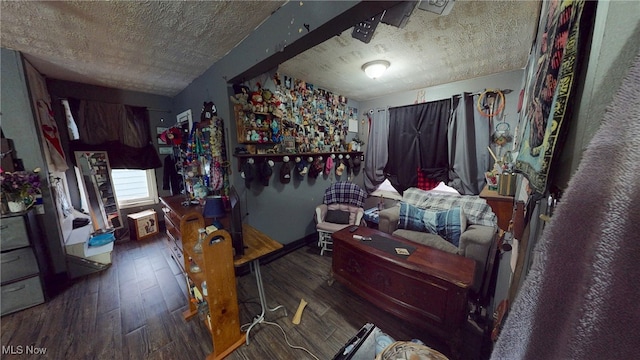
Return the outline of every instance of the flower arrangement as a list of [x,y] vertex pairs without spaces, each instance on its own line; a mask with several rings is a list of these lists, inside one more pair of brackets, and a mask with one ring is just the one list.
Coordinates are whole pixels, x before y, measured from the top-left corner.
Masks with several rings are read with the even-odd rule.
[[7,199],[9,201],[22,201],[29,202],[33,201],[33,196],[40,193],[40,187],[41,183],[39,175],[38,176],[39,169],[35,169],[34,172],[23,171],[9,172],[4,172],[0,174],[0,181],[3,194]]

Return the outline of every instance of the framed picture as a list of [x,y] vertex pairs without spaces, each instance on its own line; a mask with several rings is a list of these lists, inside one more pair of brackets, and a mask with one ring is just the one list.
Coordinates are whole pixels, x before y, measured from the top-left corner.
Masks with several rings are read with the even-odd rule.
[[173,151],[172,147],[159,147],[159,154],[162,155],[169,155],[173,153]]
[[163,139],[162,139],[160,135],[169,129],[166,127],[157,127],[156,130],[156,136],[158,144],[159,145],[167,145],[167,142]]
[[285,154],[286,153],[296,153],[295,137],[291,136],[284,136],[283,142],[282,142]]
[[179,125],[186,123],[190,124],[188,130],[191,131],[193,124],[192,114],[191,109],[189,109],[177,115],[177,120],[176,124]]

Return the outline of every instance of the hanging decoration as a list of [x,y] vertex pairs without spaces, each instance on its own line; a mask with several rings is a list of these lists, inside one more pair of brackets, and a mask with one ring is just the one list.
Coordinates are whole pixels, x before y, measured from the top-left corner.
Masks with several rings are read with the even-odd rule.
[[67,170],[68,168],[64,150],[62,146],[58,129],[56,122],[54,118],[54,114],[49,102],[45,100],[41,99],[37,101],[38,114],[37,118],[40,126],[40,130],[42,135],[46,141],[46,145],[45,155],[50,171],[57,172],[62,172]]
[[497,89],[489,89],[482,92],[478,98],[477,103],[477,109],[481,116],[487,117],[491,119],[496,116],[502,112],[505,106],[505,101],[504,94],[501,90]]
[[218,117],[214,102],[204,102],[200,122],[196,123],[191,129],[186,148],[183,170],[187,192],[192,197],[199,201],[204,201],[205,197],[212,194],[217,195],[227,195],[229,184],[228,178],[230,167],[226,157],[226,148],[224,140],[224,121]]
[[579,60],[586,51],[595,12],[595,4],[589,1],[579,0],[565,2],[543,1],[536,42],[529,61],[522,109],[520,116],[523,127],[515,165],[516,169],[526,176],[532,189],[538,193],[544,193],[548,186],[547,181],[554,160],[558,155],[566,135],[567,121],[571,119],[572,105],[577,98],[574,94],[583,62]]

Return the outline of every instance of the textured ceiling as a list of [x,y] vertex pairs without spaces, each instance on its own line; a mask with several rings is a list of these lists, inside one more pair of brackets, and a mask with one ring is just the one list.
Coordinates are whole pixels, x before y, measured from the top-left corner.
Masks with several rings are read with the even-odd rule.
[[[283,1],[171,1],[53,2],[1,1],[1,47],[20,51],[41,72],[51,78],[170,96],[176,95],[230,50],[282,5]],[[350,29],[281,64],[278,71],[357,100],[366,100],[401,91],[416,89],[523,68],[535,33],[540,3],[536,1],[456,1],[450,15],[441,16],[416,8],[403,29],[380,23],[368,45],[352,38]],[[364,62],[384,58],[392,63],[385,77],[375,80],[367,79],[360,68]]]
[[[366,44],[351,37],[351,29],[281,64],[278,71],[284,74],[292,74],[315,85],[358,100],[367,100],[402,91],[417,89],[524,68],[526,63],[537,26],[540,1],[456,1],[449,15],[441,16],[416,8],[403,29],[382,23],[378,25],[370,42]],[[384,75],[377,80],[368,79],[360,67],[365,63],[377,59],[387,60],[392,64]]]
[[87,1],[69,2],[47,1],[39,2],[23,1],[15,2],[1,1],[1,47],[20,51],[41,72],[51,78],[170,96],[176,95],[238,44],[284,2],[282,1],[111,1]]

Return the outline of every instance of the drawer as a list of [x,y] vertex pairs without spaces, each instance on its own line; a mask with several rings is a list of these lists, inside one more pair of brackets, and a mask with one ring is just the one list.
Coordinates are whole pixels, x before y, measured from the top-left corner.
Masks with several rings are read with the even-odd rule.
[[0,287],[0,294],[2,299],[1,306],[1,315],[3,315],[30,307],[44,302],[44,296],[41,285],[40,279],[37,275],[30,278],[10,284],[4,285]]
[[166,231],[169,238],[177,244],[181,252],[183,250],[182,245],[181,235],[176,229],[168,226]]
[[175,244],[172,246],[168,246],[169,254],[175,261],[183,273],[187,273],[185,271],[185,265],[182,251],[179,250]]
[[23,216],[13,217],[5,218],[1,220],[0,231],[2,234],[0,241],[0,250],[5,251],[22,247],[29,245],[27,230]]
[[2,283],[31,275],[38,274],[39,270],[36,258],[31,248],[23,248],[0,254],[0,263],[1,267],[0,278]]
[[179,232],[180,228],[180,219],[176,213],[168,209],[164,210],[163,209],[165,216],[165,226],[169,221]]

